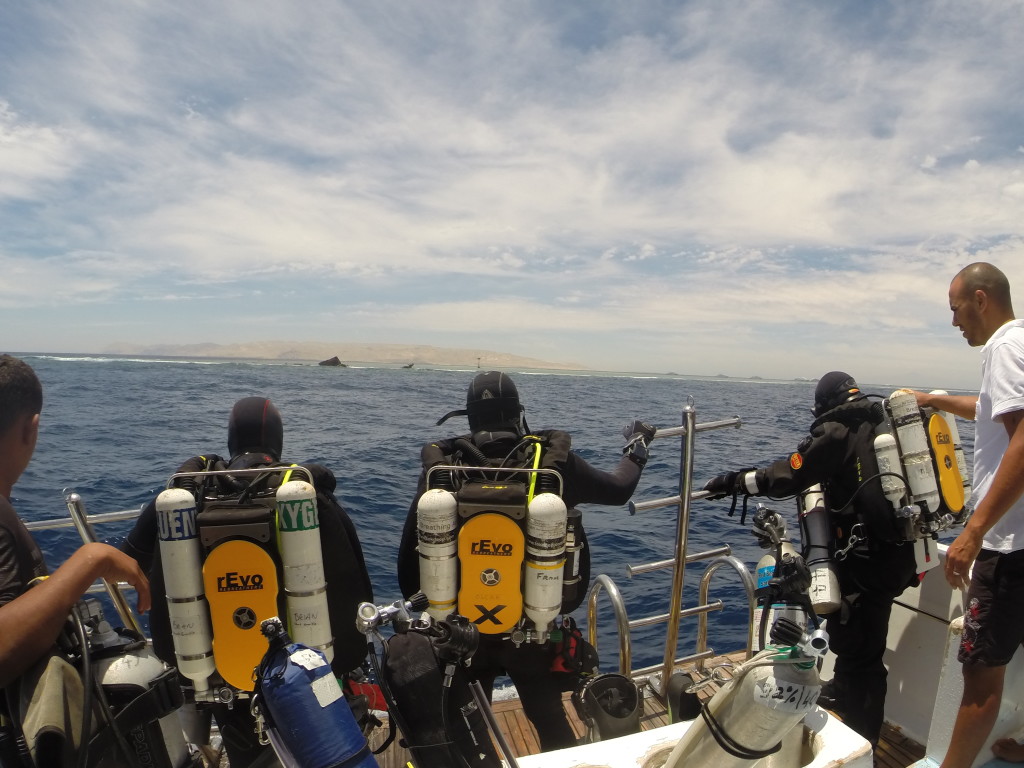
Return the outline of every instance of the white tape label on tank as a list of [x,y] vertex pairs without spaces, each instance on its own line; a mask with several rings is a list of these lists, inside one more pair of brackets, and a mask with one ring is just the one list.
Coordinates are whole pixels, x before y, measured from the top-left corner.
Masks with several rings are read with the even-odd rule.
[[331,674],[313,681],[311,686],[314,694],[320,706],[324,708],[341,698],[343,694],[340,686],[337,680]]
[[297,665],[309,670],[317,669],[326,665],[326,660],[313,650],[308,648],[300,648],[290,655],[290,660]]
[[814,709],[821,690],[820,685],[803,685],[786,681],[780,681],[772,676],[769,676],[754,686],[754,697],[757,702],[772,709],[793,713],[808,712]]

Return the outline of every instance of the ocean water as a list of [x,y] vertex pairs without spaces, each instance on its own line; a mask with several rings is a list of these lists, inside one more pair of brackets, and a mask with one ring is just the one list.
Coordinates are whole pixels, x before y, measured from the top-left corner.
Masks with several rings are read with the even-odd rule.
[[[358,528],[378,604],[399,599],[394,563],[401,531],[416,485],[422,444],[466,430],[465,420],[455,419],[437,428],[437,418],[464,405],[465,391],[476,370],[373,367],[324,368],[313,364],[269,363],[265,361],[201,361],[22,355],[36,370],[45,388],[39,440],[33,461],[14,489],[13,505],[27,521],[67,517],[62,491],[78,491],[91,513],[140,508],[163,489],[169,476],[184,459],[202,453],[227,454],[226,429],[231,405],[242,396],[269,396],[282,412],[285,426],[285,459],[325,463],[338,477],[337,495]],[[529,424],[533,429],[560,428],[573,434],[573,448],[596,468],[613,469],[621,454],[623,426],[636,416],[660,427],[676,426],[690,397],[700,423],[740,416],[743,427],[697,433],[694,455],[696,488],[721,471],[763,464],[790,453],[807,432],[814,386],[813,382],[507,370],[518,386]],[[623,594],[630,620],[667,612],[671,576],[667,570],[628,578],[626,567],[671,558],[676,528],[675,506],[630,515],[627,507],[582,506],[595,574],[609,574]],[[728,514],[728,500],[692,504],[690,552],[726,543],[752,569],[762,554],[748,528]],[[746,610],[735,575],[720,570],[712,584],[712,599],[723,599],[726,609],[709,617],[709,642],[724,651],[744,643]],[[655,440],[634,501],[672,496],[678,492],[681,439]],[[658,663],[662,659],[665,628],[661,624],[634,632],[634,667]],[[53,569],[81,543],[72,529],[36,533]],[[606,597],[599,608],[599,645],[603,671],[613,671],[618,650]],[[702,563],[688,567],[683,606],[694,606]],[[792,536],[798,536],[795,500],[771,501],[770,506],[786,515]],[[126,523],[106,525],[98,534],[116,546],[131,526]],[[693,648],[695,619],[680,629],[681,653]],[[969,459],[973,443],[972,423],[957,421]],[[863,391],[887,395],[895,386],[861,384]],[[581,625],[587,620],[585,606],[575,613]]]

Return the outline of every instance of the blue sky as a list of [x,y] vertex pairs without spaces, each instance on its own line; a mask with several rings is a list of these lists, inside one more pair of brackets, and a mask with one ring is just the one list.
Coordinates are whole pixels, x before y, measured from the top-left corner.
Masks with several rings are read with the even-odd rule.
[[842,367],[864,381],[976,387],[979,358],[950,326],[946,292],[951,275],[971,261],[992,260],[1024,291],[1024,6],[1018,2],[507,2],[154,2],[6,2],[0,22],[0,345],[10,351],[101,351],[116,343],[232,343],[259,339],[418,344],[489,349],[610,370],[805,377]]

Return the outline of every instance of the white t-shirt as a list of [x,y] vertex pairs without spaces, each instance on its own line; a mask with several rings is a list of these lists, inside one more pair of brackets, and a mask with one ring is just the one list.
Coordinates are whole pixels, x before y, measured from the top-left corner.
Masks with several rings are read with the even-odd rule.
[[[974,483],[973,498],[976,504],[988,492],[997,469],[1008,447],[1008,438],[1001,416],[1024,408],[1024,320],[1013,320],[1000,327],[982,348],[982,380],[975,416]],[[983,549],[1001,552],[1009,552],[1024,549],[1024,496],[1021,496],[983,538]]]

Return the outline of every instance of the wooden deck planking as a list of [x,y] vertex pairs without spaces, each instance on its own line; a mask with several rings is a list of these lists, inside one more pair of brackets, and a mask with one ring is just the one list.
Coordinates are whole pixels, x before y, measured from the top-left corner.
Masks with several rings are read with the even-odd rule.
[[925,756],[925,748],[890,725],[886,724],[883,728],[878,746],[875,751],[875,765],[879,768],[904,768],[921,759]]
[[508,743],[510,748],[517,756],[534,753],[540,748],[536,733],[523,713],[518,701],[496,702],[493,707],[496,717]]

